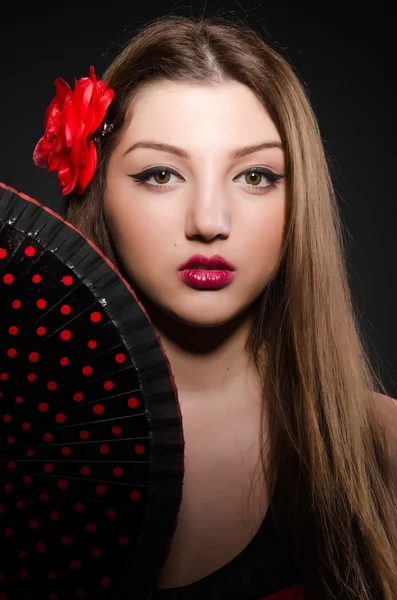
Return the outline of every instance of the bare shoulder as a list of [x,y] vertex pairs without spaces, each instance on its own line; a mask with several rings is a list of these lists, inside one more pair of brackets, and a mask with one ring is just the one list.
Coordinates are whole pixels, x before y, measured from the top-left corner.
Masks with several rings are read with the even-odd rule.
[[374,395],[377,406],[378,407],[380,416],[383,418],[388,432],[395,439],[397,444],[397,400],[389,396],[383,394],[377,393]]
[[375,396],[375,400],[379,410],[379,415],[384,425],[388,444],[390,459],[397,487],[397,400],[386,395],[377,393]]

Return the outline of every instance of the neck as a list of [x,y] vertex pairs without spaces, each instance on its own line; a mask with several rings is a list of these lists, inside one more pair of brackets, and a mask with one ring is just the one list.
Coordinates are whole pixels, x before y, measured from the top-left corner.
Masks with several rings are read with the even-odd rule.
[[228,398],[240,396],[243,405],[252,397],[257,398],[260,391],[259,377],[246,349],[246,344],[251,324],[251,318],[247,312],[226,324],[215,327],[193,327],[180,322],[165,313],[145,299],[144,305],[147,310],[154,328],[160,339],[171,366],[179,397],[191,403],[197,402],[199,406],[215,400],[218,404],[224,400],[228,403]]

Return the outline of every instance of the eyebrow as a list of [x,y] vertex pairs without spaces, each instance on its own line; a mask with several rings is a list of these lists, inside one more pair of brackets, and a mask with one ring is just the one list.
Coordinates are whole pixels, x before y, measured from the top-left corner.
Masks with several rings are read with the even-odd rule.
[[[141,141],[136,143],[135,143],[124,152],[123,156],[138,148],[149,148],[165,152],[171,153],[183,159],[190,160],[190,156],[188,152],[181,148],[170,144],[151,141]],[[229,159],[232,160],[243,157],[263,149],[280,148],[278,149],[283,150],[282,142],[276,141],[270,141],[268,142],[263,142],[258,144],[239,147],[233,150],[229,154]]]

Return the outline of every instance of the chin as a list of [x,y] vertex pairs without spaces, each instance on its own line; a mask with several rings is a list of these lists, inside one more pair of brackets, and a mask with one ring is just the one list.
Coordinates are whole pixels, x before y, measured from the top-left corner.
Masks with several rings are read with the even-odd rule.
[[133,282],[134,291],[154,324],[164,324],[167,320],[171,321],[168,326],[172,328],[172,321],[185,327],[200,328],[213,328],[223,326],[232,322],[244,313],[251,302],[249,298],[240,298],[241,302],[236,302],[235,293],[228,297],[223,294],[231,292],[226,290],[218,291],[195,291],[193,295],[187,294],[185,290],[182,294],[172,289],[158,289],[151,287],[144,290]]
[[210,328],[219,327],[230,323],[239,317],[244,311],[245,307],[227,307],[214,298],[213,302],[206,302],[204,306],[195,306],[191,301],[188,305],[180,306],[163,306],[163,310],[176,321],[184,325],[189,327]]
[[192,327],[207,328],[212,328],[224,325],[232,321],[234,317],[213,315],[203,315],[203,316],[187,314],[185,315],[175,314],[174,316],[175,320],[182,324],[186,326]]

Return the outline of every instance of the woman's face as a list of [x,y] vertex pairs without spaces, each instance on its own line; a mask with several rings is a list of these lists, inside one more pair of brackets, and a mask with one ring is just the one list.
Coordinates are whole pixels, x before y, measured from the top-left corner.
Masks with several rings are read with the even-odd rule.
[[[263,106],[250,89],[239,83],[208,85],[164,82],[150,85],[140,90],[131,103],[131,119],[109,161],[104,207],[113,241],[124,268],[134,285],[141,289],[155,305],[185,324],[204,327],[225,324],[246,310],[260,294],[272,276],[280,258],[285,212],[284,156],[278,131]],[[223,268],[216,263],[206,268],[193,264],[189,271],[179,269],[191,257],[198,254],[207,257],[220,256],[233,265],[235,270],[218,273]],[[145,184],[139,182],[140,174],[150,169]],[[240,148],[267,145],[249,153]]]

